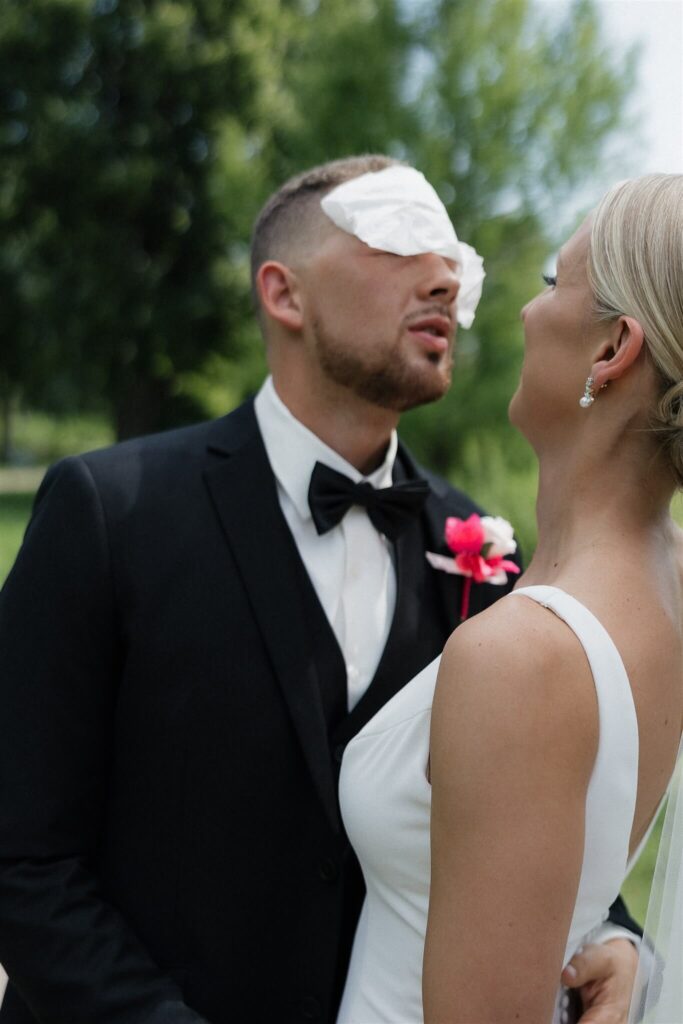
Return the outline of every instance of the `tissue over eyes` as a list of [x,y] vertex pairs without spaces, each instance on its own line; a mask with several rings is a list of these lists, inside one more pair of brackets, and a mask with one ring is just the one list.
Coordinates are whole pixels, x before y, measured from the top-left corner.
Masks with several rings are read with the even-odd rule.
[[377,172],[370,172],[343,183],[332,190],[321,201],[322,210],[339,228],[355,236],[370,247],[404,256],[434,253],[456,261],[459,268],[460,288],[457,298],[457,319],[462,327],[471,327],[481,294],[484,275],[483,260],[472,247],[458,240],[454,227],[443,204],[434,189],[419,171],[405,166],[391,166]]

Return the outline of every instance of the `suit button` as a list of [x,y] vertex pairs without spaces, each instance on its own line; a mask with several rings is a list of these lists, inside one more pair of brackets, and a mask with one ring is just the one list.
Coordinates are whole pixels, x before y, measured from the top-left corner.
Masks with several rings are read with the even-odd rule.
[[305,996],[301,1003],[301,1010],[304,1020],[317,1020],[321,1015],[321,1006],[319,1000],[312,996]]
[[338,867],[334,860],[330,858],[325,858],[319,862],[318,869],[319,877],[326,882],[333,882],[338,878],[339,872]]
[[339,764],[341,764],[345,749],[345,744],[338,744],[334,749],[333,754],[334,760]]

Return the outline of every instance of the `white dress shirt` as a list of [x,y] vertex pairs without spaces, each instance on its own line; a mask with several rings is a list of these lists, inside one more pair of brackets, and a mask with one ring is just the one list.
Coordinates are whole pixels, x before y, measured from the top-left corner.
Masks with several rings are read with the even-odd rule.
[[337,639],[346,664],[348,708],[352,709],[366,690],[374,675],[386,644],[395,608],[396,594],[396,577],[388,540],[375,529],[363,507],[352,506],[339,524],[323,535],[318,535],[308,504],[308,488],[315,463],[319,461],[357,482],[364,480],[378,488],[390,486],[397,447],[397,436],[393,431],[383,464],[370,475],[364,476],[293,416],[277,394],[272,379],[268,376],[255,400],[255,412],[269,461],[276,479],[279,502],[315,591]]

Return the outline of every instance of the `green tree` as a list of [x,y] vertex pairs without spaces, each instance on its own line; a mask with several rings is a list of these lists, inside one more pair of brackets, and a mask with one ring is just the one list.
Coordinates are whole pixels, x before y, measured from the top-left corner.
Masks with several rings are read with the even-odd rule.
[[460,334],[454,387],[446,400],[408,415],[403,432],[427,463],[447,473],[470,462],[479,463],[505,440],[507,458],[525,472],[531,455],[509,432],[506,409],[518,377],[522,354],[521,307],[541,286],[541,273],[565,226],[559,214],[574,191],[602,176],[606,185],[618,170],[601,164],[613,131],[623,123],[624,102],[633,79],[634,53],[614,55],[601,35],[597,6],[590,0],[575,0],[562,16],[545,17],[544,8],[530,0],[423,0],[399,3],[389,0],[322,0],[290,4],[277,53],[277,74],[286,103],[276,123],[264,118],[269,127],[261,152],[264,191],[305,166],[354,152],[385,151],[414,163],[434,183],[450,211],[460,237],[474,244],[486,259],[487,280],[474,328]]
[[406,422],[406,433],[428,461],[446,471],[462,463],[468,453],[486,459],[492,438],[505,436],[508,459],[518,463],[530,459],[525,446],[519,446],[507,425],[507,406],[518,379],[522,356],[521,307],[542,287],[541,272],[566,227],[559,213],[574,190],[597,178],[609,183],[617,169],[600,165],[606,143],[623,119],[624,100],[632,82],[635,54],[615,56],[602,38],[596,5],[588,0],[570,3],[562,21],[543,19],[543,10],[528,0],[481,0],[476,4],[443,0],[430,6],[413,26],[430,57],[415,104],[420,132],[412,151],[416,162],[438,188],[451,213],[459,235],[483,254],[488,277],[473,329],[461,335],[453,389],[435,409],[415,411]]
[[[232,235],[231,258],[223,263],[221,273],[248,293],[247,242],[253,220],[266,196],[290,176],[309,166],[353,153],[387,151],[400,155],[406,151],[401,140],[415,134],[414,113],[405,102],[404,86],[413,48],[410,26],[403,21],[396,0],[290,0],[277,5],[272,2],[264,7],[279,9],[277,18],[261,15],[250,24],[248,50],[262,85],[249,126],[234,112],[227,116],[221,129],[216,161],[216,207],[230,224]],[[201,399],[210,412],[218,415],[258,386],[266,368],[257,326],[246,301],[241,314],[232,319],[233,352],[225,357],[214,353],[181,380],[184,390]],[[243,201],[236,207],[233,194],[241,195]]]
[[452,214],[459,234],[486,256],[488,275],[475,329],[462,333],[455,387],[446,402],[408,417],[406,431],[427,462],[447,471],[465,460],[474,445],[500,437],[520,360],[519,306],[534,292],[540,269],[554,243],[553,211],[598,163],[611,130],[618,124],[629,80],[628,63],[609,54],[601,41],[594,2],[574,0],[561,23],[546,24],[530,0],[215,0],[5,0],[0,27],[0,226],[0,284],[6,297],[0,316],[0,394],[21,391],[34,403],[108,404],[120,437],[157,428],[201,411],[218,412],[239,401],[259,380],[265,364],[249,302],[248,247],[250,228],[261,202],[285,177],[317,162],[359,151],[386,151],[415,163],[434,182]]
[[[231,110],[239,111],[239,124],[247,130],[269,81],[250,53],[250,28],[263,22],[272,5],[235,0],[156,0],[37,0],[29,6],[20,0],[6,0],[0,32],[0,94],[3,108],[2,149],[9,156],[4,175],[4,224],[14,248],[25,238],[23,276],[40,284],[30,315],[44,355],[31,372],[23,359],[23,383],[44,397],[49,394],[53,376],[66,366],[72,394],[108,401],[120,437],[159,427],[178,415],[177,378],[210,351],[231,352],[231,321],[244,314],[244,287],[223,269],[231,246],[245,237],[237,217],[217,216],[215,198],[215,148]],[[1,269],[15,305],[20,302],[23,285]],[[233,193],[232,204],[239,209],[244,199]]]

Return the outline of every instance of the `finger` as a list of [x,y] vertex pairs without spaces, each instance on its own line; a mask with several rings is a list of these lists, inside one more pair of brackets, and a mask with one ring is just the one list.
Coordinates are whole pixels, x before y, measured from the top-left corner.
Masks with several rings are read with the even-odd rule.
[[606,945],[594,944],[588,944],[583,947],[579,947],[572,958],[562,972],[562,981],[565,986],[574,988],[582,986],[592,981],[605,978],[612,970],[611,952],[607,949]]
[[626,1024],[627,1017],[620,1009],[608,1006],[591,1008],[579,1018],[578,1024]]

